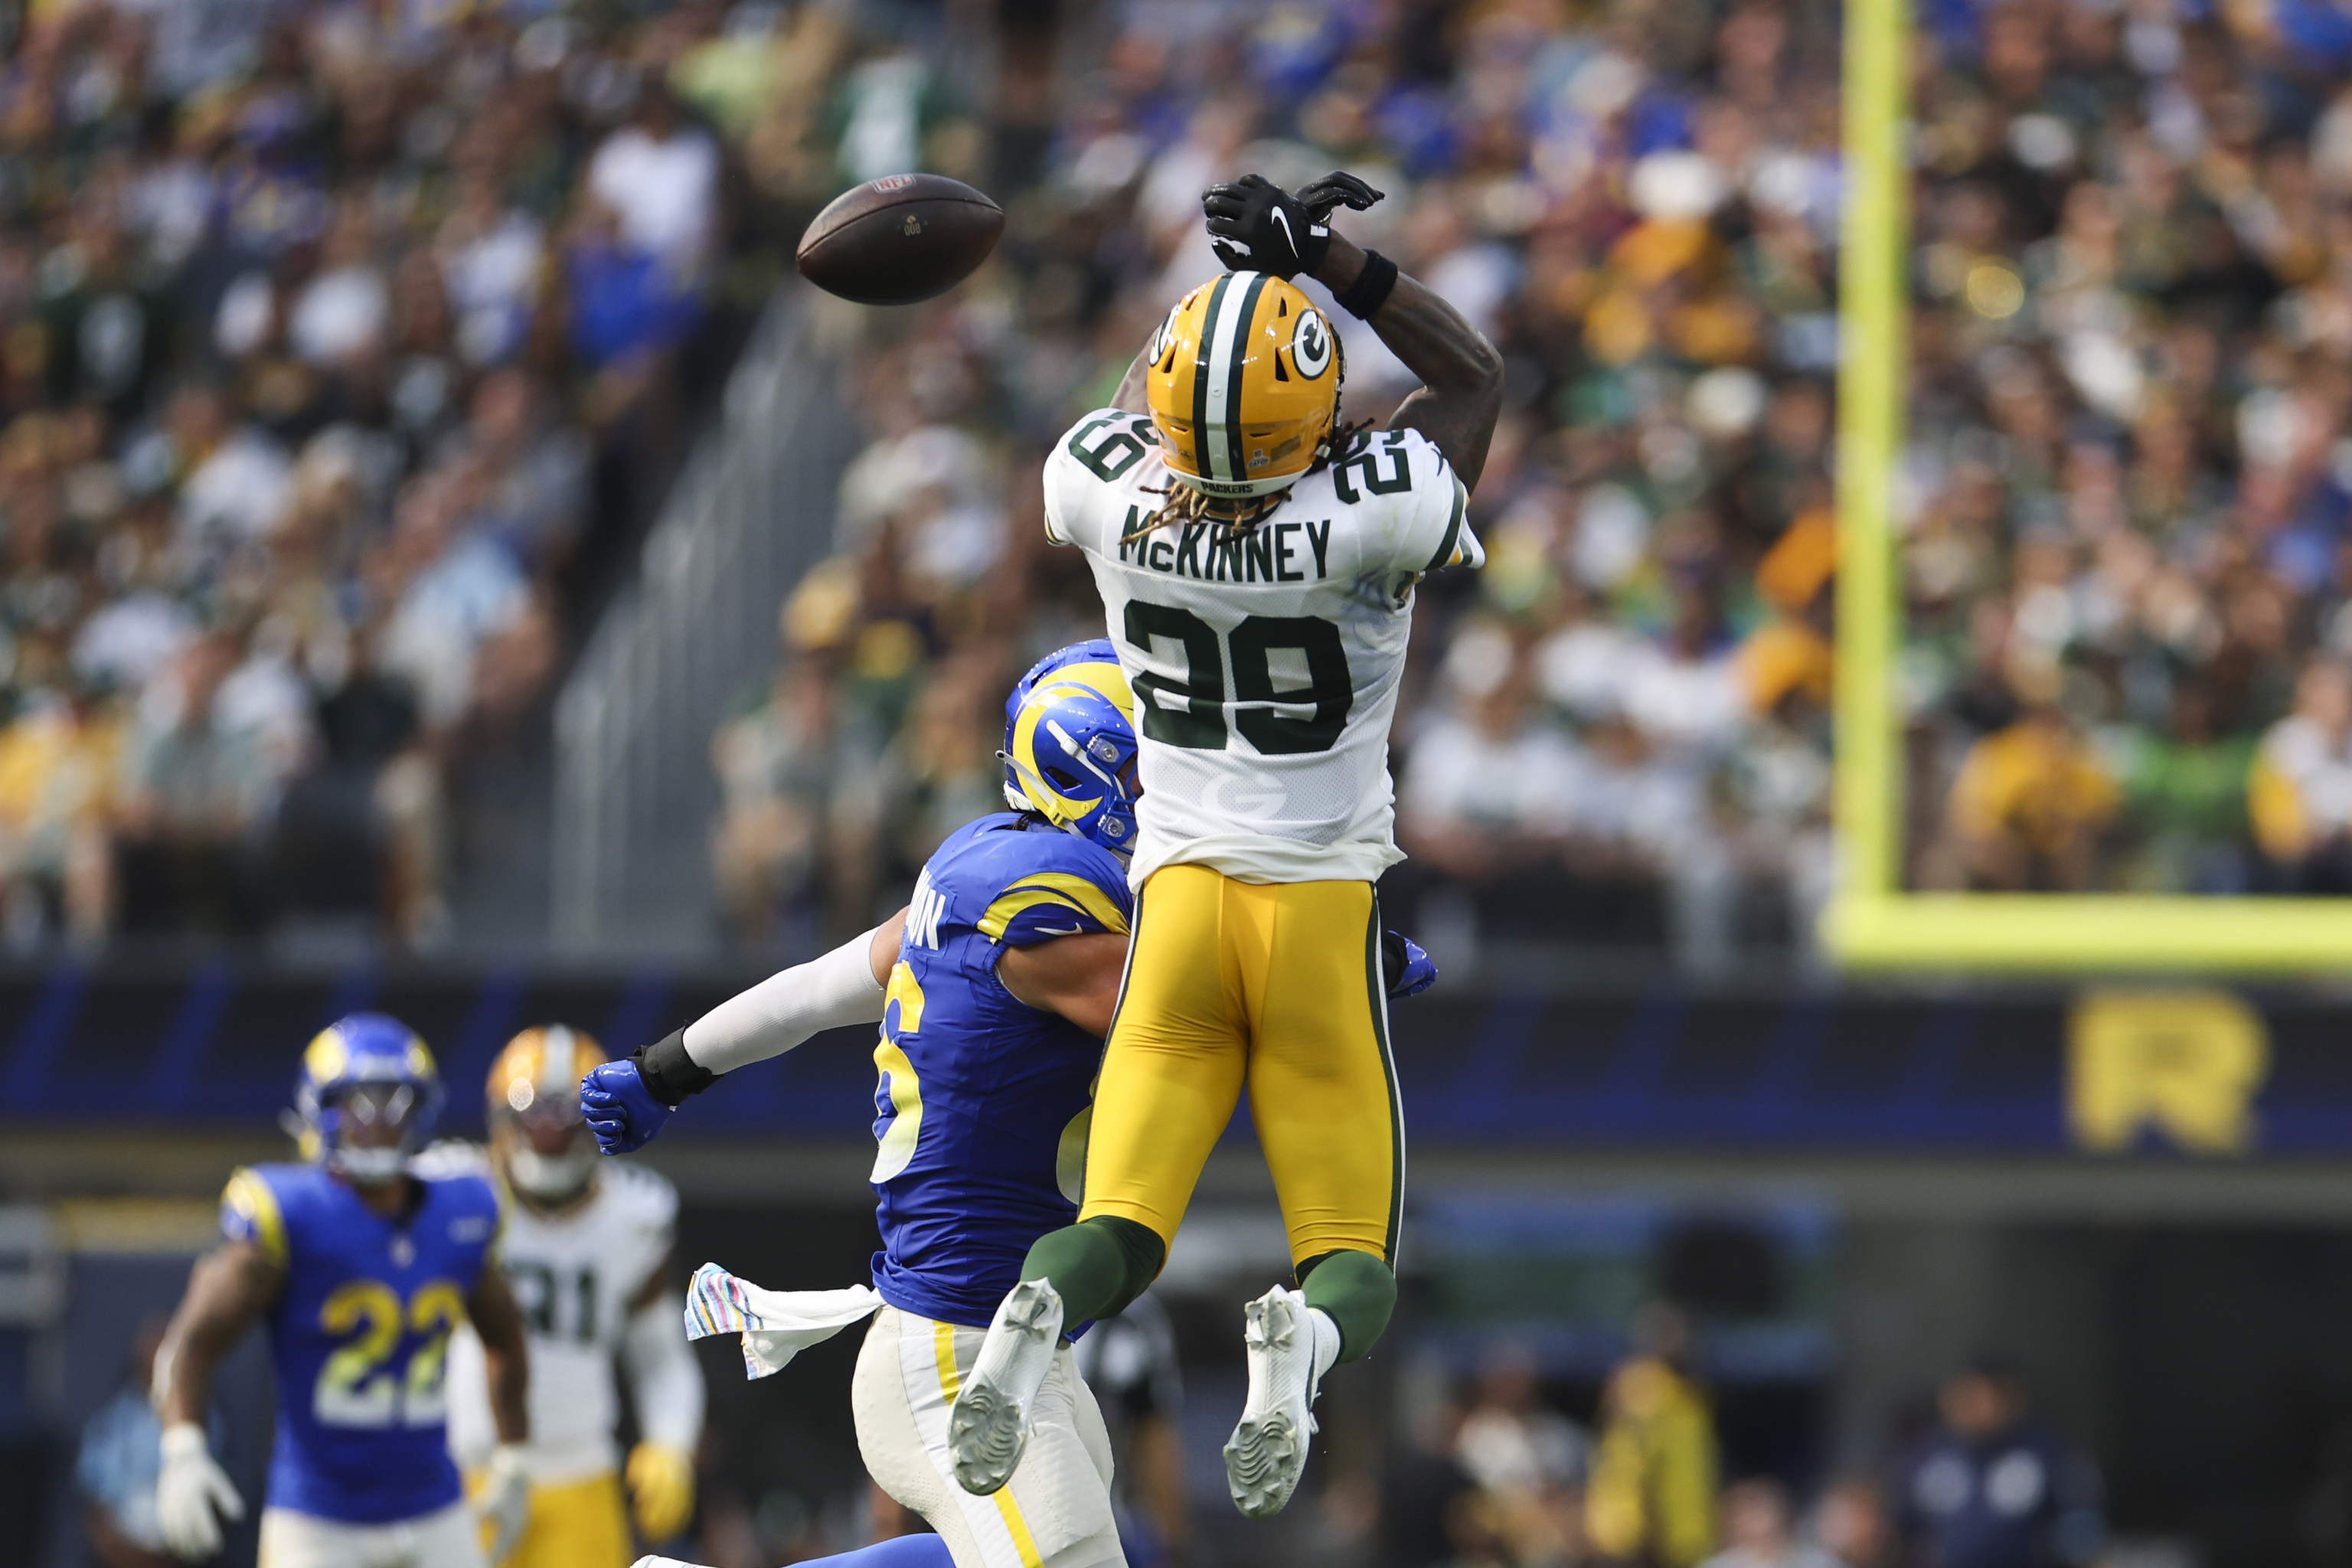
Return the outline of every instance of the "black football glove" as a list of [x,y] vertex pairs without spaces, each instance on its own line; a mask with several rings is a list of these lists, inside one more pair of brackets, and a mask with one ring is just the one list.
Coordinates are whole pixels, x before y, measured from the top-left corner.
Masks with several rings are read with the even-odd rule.
[[1289,194],[1260,174],[1247,174],[1240,182],[1218,184],[1203,194],[1203,205],[1212,246],[1229,270],[1257,270],[1287,279],[1320,267],[1331,240],[1328,221],[1331,209],[1341,205],[1360,212],[1382,199],[1385,195],[1353,175],[1336,171]]

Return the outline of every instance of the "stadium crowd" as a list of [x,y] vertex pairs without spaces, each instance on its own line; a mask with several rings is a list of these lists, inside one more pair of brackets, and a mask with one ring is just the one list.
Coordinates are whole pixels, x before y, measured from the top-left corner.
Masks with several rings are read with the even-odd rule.
[[[1250,167],[1288,183],[1344,164],[1390,194],[1352,227],[1464,308],[1508,357],[1509,407],[1473,510],[1493,563],[1476,581],[1428,583],[1396,742],[1401,840],[1413,855],[1382,896],[1462,939],[1668,942],[1686,965],[1719,967],[1756,942],[1805,942],[1826,890],[1834,258],[1840,189],[1835,9],[1801,0],[1606,7],[1519,0],[1466,6],[1130,5],[1091,69],[1071,63],[1050,115],[1012,62],[992,89],[993,176],[1013,216],[998,261],[952,301],[888,324],[857,372],[875,440],[843,486],[837,552],[786,608],[779,682],[719,736],[721,879],[734,923],[755,936],[798,918],[854,926],[952,821],[992,802],[992,694],[1033,652],[1099,626],[1079,567],[1037,540],[1035,473],[1045,444],[1108,391],[1167,306],[1217,268],[1200,234],[1200,189]],[[1899,662],[1910,745],[1908,877],[1919,887],[2331,890],[2352,883],[2352,616],[2342,612],[2352,462],[2342,438],[2352,302],[2352,99],[2333,82],[2346,49],[2325,6],[1955,0],[1925,13],[1914,63],[1918,129],[1912,433],[1900,486],[1908,629]],[[1345,418],[1384,415],[1401,394],[1398,367],[1364,328],[1346,321]],[[951,118],[940,78],[899,89]]]
[[64,0],[24,6],[0,85],[0,933],[12,948],[122,932],[260,932],[289,913],[342,919],[421,948],[446,939],[452,845],[470,762],[522,732],[562,655],[587,562],[658,489],[676,438],[675,363],[730,289],[747,253],[732,169],[757,163],[770,199],[803,176],[787,155],[742,153],[761,137],[797,146],[792,118],[764,112],[790,80],[767,68],[769,13],[615,8]]
[[1800,1489],[1767,1469],[1742,1470],[1718,1438],[1713,1396],[1680,1355],[1633,1350],[1605,1378],[1590,1427],[1561,1413],[1527,1352],[1502,1342],[1462,1388],[1423,1412],[1379,1477],[1342,1475],[1325,1488],[1312,1560],[1391,1568],[1543,1568],[1641,1563],[1658,1568],[1895,1568],[1901,1564],[2011,1568],[2095,1563],[2107,1545],[2097,1471],[2074,1444],[2032,1409],[2023,1381],[2004,1363],[1983,1361],[1956,1370],[1934,1391],[1933,1413],[1861,1468]]

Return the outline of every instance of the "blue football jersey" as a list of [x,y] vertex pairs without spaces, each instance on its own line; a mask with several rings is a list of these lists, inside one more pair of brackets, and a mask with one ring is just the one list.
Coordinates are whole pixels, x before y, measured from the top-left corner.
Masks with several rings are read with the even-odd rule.
[[376,1215],[347,1184],[317,1166],[269,1164],[238,1170],[223,1194],[222,1229],[231,1239],[255,1242],[281,1265],[286,1281],[266,1321],[278,1387],[278,1417],[267,1496],[269,1505],[347,1523],[380,1523],[427,1515],[459,1499],[462,1488],[446,1440],[444,1373],[450,1334],[467,1318],[466,1302],[497,1241],[499,1210],[491,1184],[476,1173],[420,1179],[424,1196],[398,1224]]
[[951,834],[926,865],[909,903],[906,930],[887,988],[877,1063],[876,1185],[884,1249],[874,1260],[874,1287],[890,1305],[934,1320],[981,1327],[988,1324],[1036,1237],[1076,1219],[1100,1040],[1063,1018],[1020,1003],[1001,984],[994,966],[1003,950],[1083,933],[1127,933],[1133,907],[1123,864],[1095,844],[1014,813],[988,816]]

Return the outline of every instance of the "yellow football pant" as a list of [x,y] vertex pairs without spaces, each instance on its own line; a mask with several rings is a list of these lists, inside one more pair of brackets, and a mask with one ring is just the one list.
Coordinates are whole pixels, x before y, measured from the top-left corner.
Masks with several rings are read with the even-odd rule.
[[1247,884],[1200,865],[1178,864],[1154,872],[1139,895],[1128,969],[1095,1097],[1081,1218],[1113,1215],[1144,1226],[1171,1242],[1208,1155],[1230,1120],[1244,1087],[1282,1207],[1294,1265],[1339,1249],[1367,1252],[1392,1265],[1403,1174],[1403,1130],[1388,1038],[1375,900],[1367,881]]
[[[609,1472],[578,1481],[530,1488],[527,1523],[514,1551],[499,1568],[625,1568],[636,1559],[619,1476]],[[485,1550],[489,1538],[485,1529]]]

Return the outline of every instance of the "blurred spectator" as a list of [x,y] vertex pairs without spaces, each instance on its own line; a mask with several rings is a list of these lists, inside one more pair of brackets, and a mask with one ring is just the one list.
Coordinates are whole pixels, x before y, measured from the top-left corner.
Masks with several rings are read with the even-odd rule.
[[723,726],[714,743],[713,760],[723,791],[722,815],[712,846],[714,874],[730,918],[745,936],[771,941],[786,920],[814,923],[824,932],[859,924],[869,891],[865,851],[873,830],[870,772],[875,747],[854,714],[845,713],[826,669],[811,658],[787,664],[764,703]]
[[2303,893],[2352,893],[2352,673],[2332,659],[2315,659],[2302,672],[2292,713],[2268,730],[2254,758],[2248,790],[2256,841],[2286,890]]
[[110,850],[106,826],[113,808],[121,726],[106,719],[89,693],[69,688],[28,690],[20,700],[16,717],[0,729],[0,937],[13,949],[31,948],[59,929],[85,944],[104,934],[112,897]]
[[[2280,79],[2296,25],[2259,9],[2127,19],[2082,7],[1965,7],[1936,28],[1916,108],[1923,138],[1913,285],[1917,299],[1906,564],[1914,794],[1983,827],[1989,783],[2009,824],[1978,835],[1966,877],[1986,886],[2230,891],[2244,886],[2249,821],[2230,773],[2284,707],[2294,669],[2315,654],[2341,652],[2345,584],[2335,563],[2352,494],[2344,479],[2342,216],[2348,187],[2318,102],[2252,86]],[[2050,717],[2008,731],[1982,680],[1991,625]],[[2287,888],[2332,892],[2283,816],[2255,799],[2251,827]],[[2089,781],[2082,742],[2056,743],[2062,728],[2095,744],[2123,800]],[[1929,855],[1923,875],[1951,874]]]
[[1842,1568],[1879,1568],[1892,1560],[1892,1531],[1884,1498],[1875,1483],[1865,1479],[1847,1479],[1832,1484],[1816,1505],[1813,1516],[1813,1535],[1820,1547]]
[[263,921],[265,839],[281,788],[302,759],[308,714],[288,707],[274,670],[248,660],[240,637],[217,630],[195,639],[140,696],[124,745],[120,808],[121,898],[128,929],[149,931],[184,927],[220,933],[250,934]]
[[1456,1458],[1478,1485],[1491,1490],[1511,1488],[1565,1487],[1582,1480],[1591,1440],[1574,1422],[1543,1405],[1535,1361],[1522,1346],[1505,1346],[1490,1355],[1478,1379],[1475,1397],[1463,1421],[1455,1441]]
[[2052,1563],[2089,1563],[2105,1542],[2099,1479],[2089,1460],[2054,1431],[2030,1415],[2022,1381],[2007,1363],[1983,1358],[1946,1381],[1937,1395],[1938,1425],[1904,1461],[1900,1473],[1902,1536],[1916,1559],[1941,1568],[2036,1568]]
[[1147,1292],[1114,1319],[1099,1323],[1078,1342],[1078,1369],[1101,1405],[1114,1458],[1114,1500],[1122,1548],[1130,1568],[1161,1568],[1189,1561],[1192,1532],[1181,1436],[1183,1390],[1172,1325],[1157,1299]]
[[903,729],[884,752],[877,766],[879,797],[875,810],[891,840],[886,847],[887,873],[910,880],[950,832],[982,815],[1004,810],[1003,767],[996,759],[1003,737],[1003,694],[1013,679],[987,649],[976,648],[938,665],[909,709]]
[[[686,122],[666,85],[651,80],[641,85],[631,122],[614,131],[598,148],[587,168],[587,190],[618,217],[618,238],[632,249],[658,259],[681,285],[698,279],[714,233],[719,159],[717,145],[706,132]],[[905,168],[916,163],[911,154],[891,167]]]
[[1659,1302],[1643,1310],[1635,1321],[1632,1352],[1611,1374],[1602,1396],[1601,1426],[1586,1495],[1586,1530],[1594,1551],[1606,1560],[1686,1568],[1707,1558],[1717,1548],[1717,1456],[1713,1416],[1706,1397],[1682,1367],[1689,1348],[1688,1324],[1677,1310]]
[[0,191],[0,923],[14,942],[206,927],[255,934],[274,921],[357,913],[398,940],[426,944],[447,933],[447,889],[478,755],[531,720],[565,645],[563,585],[602,574],[581,555],[622,542],[625,510],[656,493],[681,422],[667,377],[676,354],[720,300],[712,283],[740,259],[753,293],[776,267],[765,244],[745,245],[722,192],[730,152],[661,85],[667,63],[719,41],[719,7],[540,15],[546,7],[281,6],[257,0],[84,0],[28,14],[4,100],[10,172]]
[[[160,1469],[161,1427],[152,1408],[149,1387],[154,1357],[165,1327],[160,1315],[142,1323],[121,1387],[85,1423],[74,1474],[90,1547],[102,1568],[173,1568],[182,1561],[166,1551],[156,1512],[156,1489]],[[222,1453],[225,1433],[215,1412],[211,1437],[214,1451]]]
[[1499,1348],[1481,1372],[1474,1399],[1455,1439],[1455,1458],[1486,1499],[1486,1521],[1517,1563],[1571,1562],[1585,1554],[1580,1488],[1590,1444],[1584,1432],[1556,1412],[1544,1407],[1534,1360],[1522,1347]]
[[1471,1509],[1479,1490],[1454,1454],[1465,1410],[1459,1402],[1447,1396],[1423,1412],[1381,1476],[1378,1489],[1379,1510],[1373,1561],[1378,1568],[1430,1568],[1452,1557],[1465,1512]]
[[2116,816],[2118,789],[2098,756],[2053,704],[2031,703],[2015,721],[1971,744],[1954,781],[1948,802],[1949,827],[1969,886],[2011,891],[2083,891],[2094,888],[2101,836]]
[[1705,1568],[1841,1568],[1840,1559],[1820,1546],[1800,1542],[1795,1537],[1790,1499],[1780,1484],[1766,1478],[1738,1481],[1725,1490],[1720,1503],[1724,1548],[1705,1561]]

